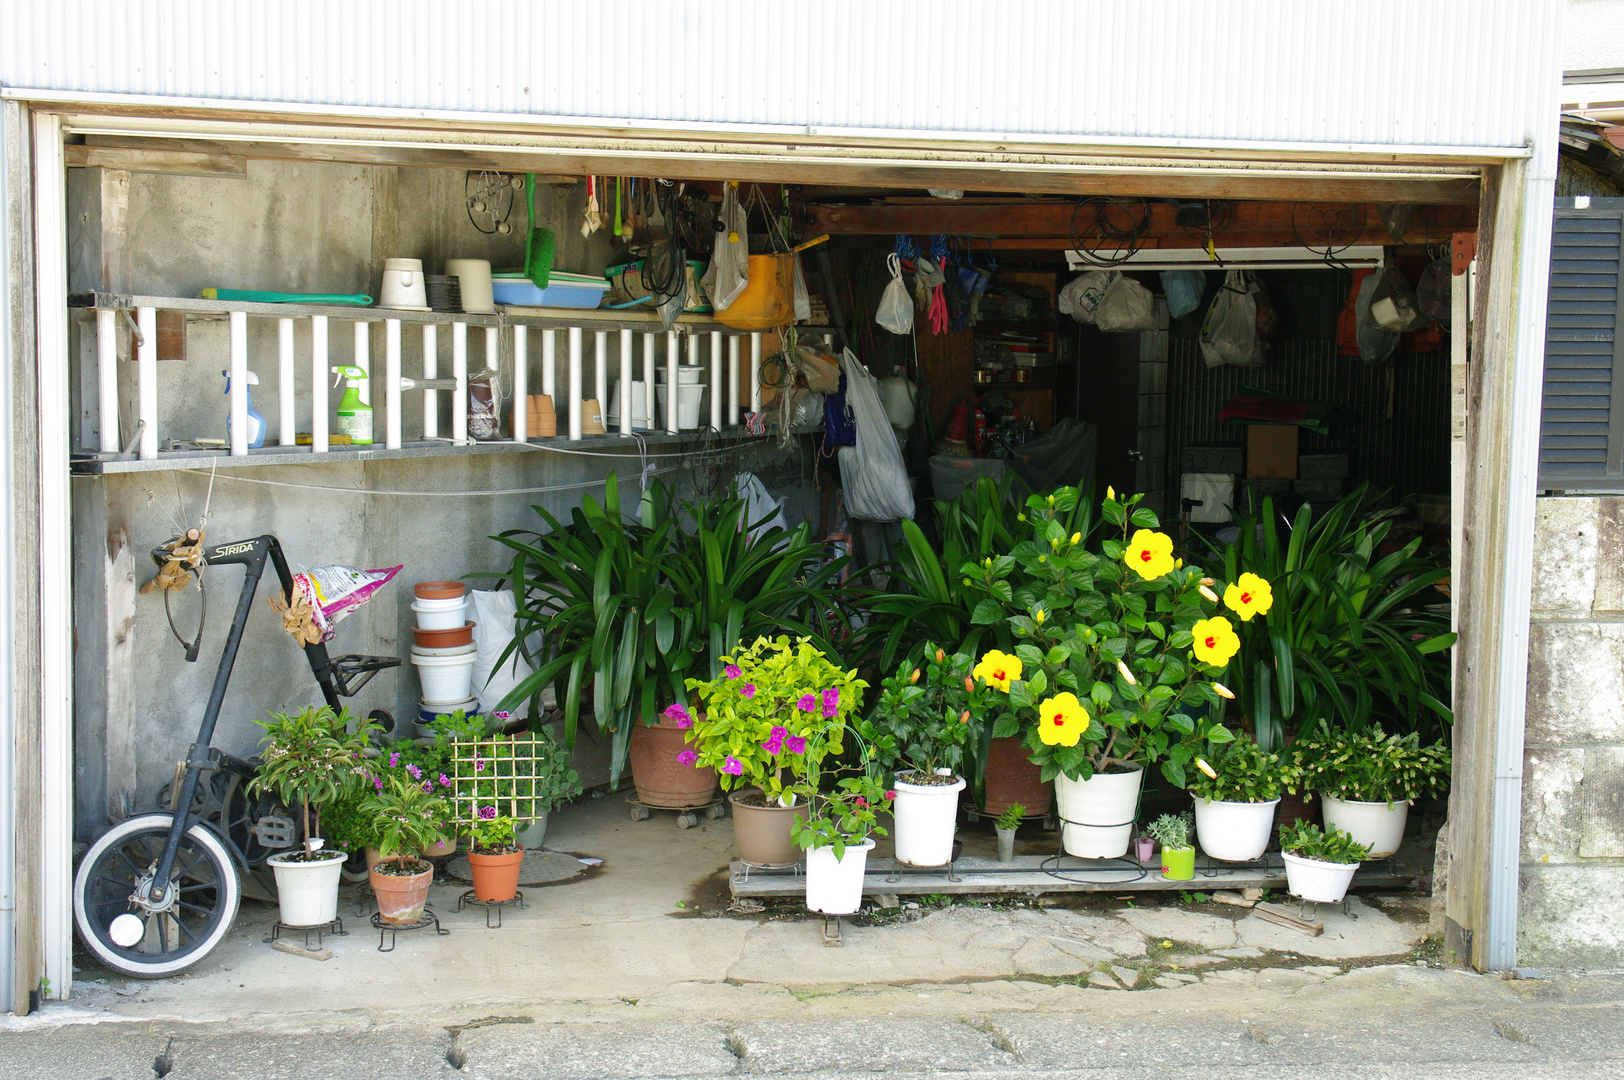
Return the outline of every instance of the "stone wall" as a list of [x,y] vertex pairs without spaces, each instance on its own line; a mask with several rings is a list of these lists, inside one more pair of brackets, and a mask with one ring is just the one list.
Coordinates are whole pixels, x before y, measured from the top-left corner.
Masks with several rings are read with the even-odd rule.
[[1550,497],[1537,500],[1524,774],[1519,963],[1593,969],[1624,969],[1624,909],[1617,899],[1624,890],[1624,497]]

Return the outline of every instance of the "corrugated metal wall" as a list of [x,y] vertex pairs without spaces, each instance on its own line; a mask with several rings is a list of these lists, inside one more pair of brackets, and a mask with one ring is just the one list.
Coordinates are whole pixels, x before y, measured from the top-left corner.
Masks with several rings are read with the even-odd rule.
[[558,2],[407,0],[299,0],[229,5],[207,0],[20,0],[0,6],[0,82],[14,87],[363,106],[819,127],[1402,145],[1525,146],[1544,97],[1533,84],[1559,69],[1556,0],[1379,0],[1330,4],[1317,0],[1093,0],[1012,0],[1000,4],[955,0],[702,0]]

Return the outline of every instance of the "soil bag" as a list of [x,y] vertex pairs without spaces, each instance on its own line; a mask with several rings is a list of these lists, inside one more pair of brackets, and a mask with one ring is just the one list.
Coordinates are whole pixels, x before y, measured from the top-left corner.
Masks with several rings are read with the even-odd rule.
[[1223,286],[1209,308],[1201,330],[1199,342],[1202,355],[1209,368],[1228,364],[1244,367],[1260,366],[1263,361],[1262,345],[1257,333],[1255,297],[1241,270],[1226,271]]
[[309,605],[313,622],[322,635],[321,641],[330,641],[336,632],[336,624],[369,600],[376,591],[393,579],[404,566],[364,571],[330,564],[292,575],[295,598],[302,598]]
[[1100,331],[1115,332],[1149,331],[1157,329],[1154,296],[1148,288],[1131,278],[1119,274],[1110,284],[1096,306],[1094,320]]
[[911,485],[896,436],[879,395],[877,381],[849,348],[843,351],[842,364],[846,374],[847,394],[855,425],[855,445],[839,450],[839,460],[847,512],[853,518],[886,522],[913,517],[915,509]]

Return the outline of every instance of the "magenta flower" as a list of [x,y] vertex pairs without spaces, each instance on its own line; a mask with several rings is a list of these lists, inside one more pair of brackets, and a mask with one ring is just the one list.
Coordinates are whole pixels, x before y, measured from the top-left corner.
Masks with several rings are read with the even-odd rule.
[[383,783],[381,778],[376,778],[373,782],[376,790],[381,791],[383,787]]
[[774,735],[761,744],[763,749],[769,754],[775,756],[781,753],[783,748],[783,737],[778,735]]
[[676,722],[684,728],[692,724],[691,716],[682,704],[674,703],[663,711],[662,715],[666,718]]
[[833,718],[836,714],[841,694],[838,688],[830,688],[822,692],[822,715],[827,718]]
[[683,750],[676,757],[677,763],[686,766],[693,766],[697,761],[697,753],[691,750]]
[[445,773],[440,773],[438,776],[438,782],[444,787],[451,787],[451,782]]
[[743,767],[741,762],[735,757],[730,755],[725,758],[722,768],[722,772],[735,776],[742,775]]
[[729,679],[739,679],[742,675],[742,669],[735,664],[729,663],[724,669],[725,676]]
[[406,769],[407,773],[415,780],[421,780],[422,776],[422,770],[414,764],[407,764]]
[[390,755],[389,762],[389,766],[392,768],[399,766],[400,756],[398,752],[395,752]]
[[486,763],[483,759],[476,758],[474,764],[475,771],[483,771]]
[[497,808],[494,806],[486,806],[479,809],[479,817],[483,820],[489,820],[494,819],[497,815]]
[[423,791],[429,794],[433,794],[433,784],[429,781],[424,781],[421,786]]
[[492,714],[494,718],[501,721],[506,721],[511,719],[511,713],[508,711],[497,711]]
[[868,808],[868,803],[865,797],[859,796],[855,799],[856,806],[860,808]]
[[797,704],[797,709],[801,711],[810,712],[816,712],[818,708],[818,699],[816,695],[808,693],[800,698]]
[[896,797],[896,792],[893,790],[889,790],[884,793],[884,800],[891,803]]
[[747,699],[753,698],[756,692],[756,686],[752,683],[747,683],[740,690],[741,695]]
[[799,755],[806,753],[807,739],[801,736],[789,736],[786,740],[786,745],[790,753]]

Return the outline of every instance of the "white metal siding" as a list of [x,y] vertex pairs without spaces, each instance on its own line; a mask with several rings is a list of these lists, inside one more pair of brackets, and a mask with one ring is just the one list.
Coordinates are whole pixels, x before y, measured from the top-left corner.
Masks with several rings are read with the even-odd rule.
[[0,5],[0,82],[11,87],[338,105],[671,121],[924,131],[1442,146],[1524,147],[1538,124],[1539,83],[1558,70],[1559,0],[1230,0],[1005,0],[697,0],[560,2],[408,0],[300,0],[228,5],[209,0],[16,0]]

